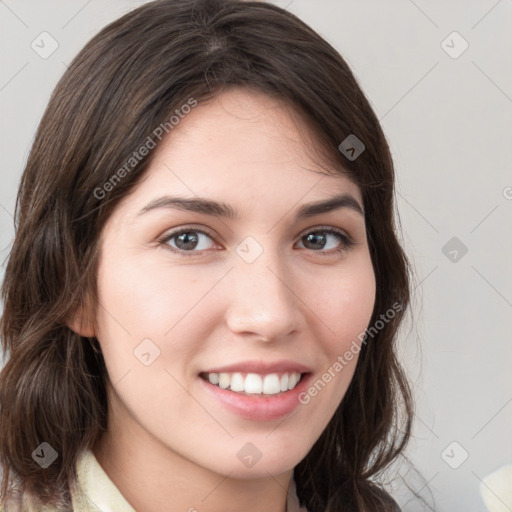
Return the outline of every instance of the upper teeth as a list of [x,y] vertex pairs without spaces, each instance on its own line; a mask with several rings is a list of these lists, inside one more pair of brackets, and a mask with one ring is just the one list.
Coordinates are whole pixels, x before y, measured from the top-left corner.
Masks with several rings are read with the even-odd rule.
[[301,373],[296,372],[280,374],[274,373],[265,375],[261,375],[254,373],[249,373],[245,376],[241,373],[211,373],[207,374],[209,382],[222,388],[237,392],[242,392],[254,394],[261,394],[270,395],[294,389],[301,377]]

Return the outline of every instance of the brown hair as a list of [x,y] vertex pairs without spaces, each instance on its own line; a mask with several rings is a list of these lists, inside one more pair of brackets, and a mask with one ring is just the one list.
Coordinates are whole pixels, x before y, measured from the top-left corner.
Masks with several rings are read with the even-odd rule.
[[[48,503],[67,503],[69,482],[76,478],[75,465],[79,451],[93,446],[107,427],[106,370],[97,339],[78,336],[67,325],[79,307],[97,303],[96,274],[101,229],[120,200],[133,189],[151,160],[151,151],[105,192],[105,184],[170,116],[193,97],[202,103],[230,86],[250,87],[290,102],[311,126],[331,162],[362,188],[367,236],[378,289],[370,326],[395,305],[402,306],[362,348],[353,379],[331,422],[294,472],[298,497],[310,512],[396,510],[396,503],[375,480],[404,449],[411,431],[412,401],[409,386],[395,354],[396,333],[409,303],[409,265],[396,237],[393,212],[394,170],[390,152],[380,124],[346,62],[331,45],[294,15],[274,5],[256,1],[226,0],[159,0],[141,6],[105,27],[82,49],[56,86],[38,129],[19,187],[16,208],[16,236],[9,258],[1,293],[5,306],[1,323],[2,347],[9,357],[0,375],[0,457],[3,469],[2,501],[7,497],[11,471],[26,490]],[[32,452],[44,440],[58,452],[58,458],[45,470],[33,461]],[[353,133],[366,145],[360,157],[350,160],[338,150],[339,143]]]

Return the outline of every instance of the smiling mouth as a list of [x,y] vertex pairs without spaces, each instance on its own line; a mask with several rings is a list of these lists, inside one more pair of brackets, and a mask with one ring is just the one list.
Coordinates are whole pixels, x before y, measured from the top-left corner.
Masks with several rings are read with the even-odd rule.
[[253,396],[278,396],[294,389],[306,374],[297,372],[284,372],[264,374],[235,372],[229,373],[209,373],[203,372],[199,374],[200,378],[219,388],[231,391],[242,395]]

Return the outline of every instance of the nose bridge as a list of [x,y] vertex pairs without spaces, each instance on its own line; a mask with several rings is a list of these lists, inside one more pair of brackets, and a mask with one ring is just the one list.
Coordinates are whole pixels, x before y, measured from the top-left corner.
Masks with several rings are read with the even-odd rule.
[[286,335],[298,327],[299,313],[300,315],[298,300],[293,291],[292,274],[288,270],[282,257],[276,248],[272,248],[269,242],[264,248],[262,242],[258,243],[250,237],[237,246],[237,255],[235,259],[235,267],[232,278],[230,306],[227,320],[230,327],[235,333],[250,332],[270,340]]

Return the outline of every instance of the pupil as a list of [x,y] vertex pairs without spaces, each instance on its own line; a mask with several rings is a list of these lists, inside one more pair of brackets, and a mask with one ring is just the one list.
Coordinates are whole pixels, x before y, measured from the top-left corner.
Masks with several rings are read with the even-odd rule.
[[[324,238],[324,235],[318,235],[313,233],[309,233],[311,234],[307,235],[308,243],[312,241],[313,241],[313,244],[318,242],[319,239]],[[319,247],[322,248],[323,248],[323,244],[320,244]]]
[[193,249],[197,243],[198,239],[198,237],[193,235],[191,236],[190,237],[190,233],[183,233],[178,236],[178,240],[185,243],[185,249]]

